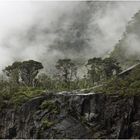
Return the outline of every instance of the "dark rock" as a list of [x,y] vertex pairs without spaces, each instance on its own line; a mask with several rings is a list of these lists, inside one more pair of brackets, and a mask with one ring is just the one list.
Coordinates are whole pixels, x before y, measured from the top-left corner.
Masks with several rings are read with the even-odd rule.
[[[8,108],[3,108],[0,113],[0,138],[17,138],[21,139],[26,138],[26,139],[33,138],[31,139],[40,138],[68,138],[66,139],[73,138],[77,139],[80,138],[114,138],[118,139],[119,138],[140,138],[140,96],[123,97],[116,94],[112,95],[99,94],[91,93],[80,93],[80,91],[75,93],[65,93],[67,92],[56,94],[52,93],[48,94],[43,94],[42,96],[34,98],[27,102],[22,105],[21,107],[17,108],[12,107]],[[47,105],[46,108],[41,108],[41,104],[45,101]]]

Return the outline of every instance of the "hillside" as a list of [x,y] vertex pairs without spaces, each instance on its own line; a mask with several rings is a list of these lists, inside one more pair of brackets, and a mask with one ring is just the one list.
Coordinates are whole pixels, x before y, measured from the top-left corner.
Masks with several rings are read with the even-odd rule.
[[126,30],[121,39],[119,40],[111,54],[111,57],[116,58],[124,68],[128,67],[136,63],[137,63],[140,58],[140,50],[139,46],[140,42],[139,40],[140,36],[140,11],[136,13],[132,19],[128,24],[126,28]]
[[136,65],[130,72],[125,71],[117,77],[108,81],[104,85],[95,87],[94,88],[60,92],[48,91],[43,91],[33,88],[21,88],[8,96],[3,93],[0,97],[1,100],[0,105],[0,138],[4,139],[5,138],[16,139],[14,138],[23,139],[31,138],[34,139],[40,138],[44,139],[57,138],[68,139],[72,138],[77,139],[98,138],[113,138],[117,139],[120,138],[139,138],[140,136],[139,130],[140,126],[140,119],[139,121],[140,113],[140,73],[140,65]]
[[0,4],[0,64],[0,139],[140,139],[140,2],[124,1],[73,1],[65,2],[65,0],[60,2],[56,1],[52,2],[48,1],[32,2],[28,0],[22,3],[16,2],[12,3],[7,1]]

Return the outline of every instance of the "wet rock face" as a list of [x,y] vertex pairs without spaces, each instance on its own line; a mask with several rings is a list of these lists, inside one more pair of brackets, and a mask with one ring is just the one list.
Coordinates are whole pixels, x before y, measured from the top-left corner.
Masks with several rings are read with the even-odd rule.
[[118,95],[109,95],[89,93],[85,94],[72,94],[68,93],[58,94],[53,94],[51,93],[32,99],[21,106],[21,107],[16,109],[12,108],[6,108],[1,110],[0,115],[0,138],[76,138],[74,139],[83,138],[140,138],[140,97],[122,97]]

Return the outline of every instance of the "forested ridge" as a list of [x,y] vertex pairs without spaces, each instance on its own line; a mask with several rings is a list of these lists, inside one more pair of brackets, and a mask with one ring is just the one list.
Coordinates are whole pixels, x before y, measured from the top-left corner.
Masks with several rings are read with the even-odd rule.
[[[40,71],[44,68],[41,62],[36,62],[38,61],[31,60],[20,62],[15,62],[12,64],[6,67],[3,71],[3,76],[1,76],[0,87],[1,85],[1,97],[1,101],[5,103],[8,101],[8,102],[18,104],[22,103],[29,99],[38,95],[38,94],[42,94],[43,91],[52,91],[56,92],[61,91],[69,91],[87,88],[90,88],[94,86],[100,85],[109,79],[111,79],[117,75],[121,70],[118,63],[114,60],[110,58],[104,58],[106,59],[98,58],[93,58],[88,60],[84,67],[86,68],[86,75],[80,76],[77,74],[79,70],[78,65],[71,59],[59,59],[55,65],[56,69],[54,74],[52,75],[46,75],[48,74]],[[5,79],[4,75],[6,75]]]

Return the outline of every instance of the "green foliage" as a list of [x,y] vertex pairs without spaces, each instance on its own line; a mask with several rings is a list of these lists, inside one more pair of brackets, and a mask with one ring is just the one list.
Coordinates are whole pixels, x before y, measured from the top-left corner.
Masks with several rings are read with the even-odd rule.
[[17,106],[22,105],[22,104],[30,99],[40,95],[41,93],[42,95],[43,90],[37,88],[27,87],[29,88],[24,87],[20,87],[17,92],[13,93],[10,102],[11,100],[11,103]]
[[[105,76],[111,78],[114,69],[117,70],[119,69],[118,64],[116,61],[110,58],[104,58],[106,59],[98,58],[93,58],[88,60],[88,62],[86,66],[89,66],[88,73],[82,78],[81,78],[77,76],[78,66],[70,59],[59,59],[56,64],[56,73],[50,76],[45,73],[40,74],[37,78],[38,71],[43,68],[42,64],[39,62],[32,60],[20,62],[15,62],[10,66],[6,67],[4,71],[12,80],[12,83],[10,79],[9,81],[10,83],[8,88],[10,88],[10,92],[11,94],[19,92],[21,91],[17,91],[15,90],[19,87],[25,87],[29,89],[29,93],[27,94],[32,94],[30,90],[29,87],[33,87],[37,88],[37,87],[48,91],[60,91],[67,90],[69,91],[84,88],[89,88],[95,85],[101,84],[106,78],[105,77]],[[36,93],[38,91],[34,91],[34,96]]]
[[21,105],[30,99],[29,98],[29,97],[21,93],[19,94],[17,94],[12,97],[10,101],[11,103],[12,104],[16,107]]
[[6,68],[2,71],[6,73],[6,74],[10,79],[10,81],[16,84],[19,84],[20,70],[21,62],[15,62],[11,65],[6,67]]
[[[6,67],[4,71],[10,79],[4,81],[0,81],[0,107],[8,106],[12,105],[16,106],[20,106],[27,101],[35,97],[40,95],[44,91],[52,91],[54,92],[68,90],[66,91],[85,89],[89,91],[92,87],[96,85],[100,85],[104,84],[104,86],[96,87],[94,91],[107,93],[108,94],[114,93],[116,92],[124,94],[130,93],[135,94],[133,93],[139,92],[140,82],[140,76],[139,72],[140,68],[136,70],[129,76],[124,79],[120,78],[115,78],[113,72],[116,71],[116,76],[120,71],[120,67],[116,60],[109,58],[93,58],[88,60],[86,67],[88,72],[82,78],[77,76],[78,66],[70,59],[59,59],[56,64],[57,73],[51,75],[47,75],[47,73],[42,73],[37,77],[39,70],[43,68],[42,63],[32,60],[20,62],[15,62],[10,66]],[[40,109],[47,109],[51,112],[56,114],[60,112],[60,109],[55,102],[46,100],[41,104]]]
[[41,109],[48,109],[48,111],[54,113],[54,114],[58,114],[60,111],[59,107],[55,104],[57,103],[53,103],[55,102],[45,100],[45,102],[44,100],[40,106]]
[[49,128],[54,125],[54,122],[51,121],[50,122],[46,116],[42,121],[42,126],[44,130]]
[[53,103],[50,101],[44,100],[46,101],[42,102],[41,107],[40,105],[41,109],[46,109],[46,108],[50,110],[54,108],[54,103]]
[[56,68],[58,70],[57,77],[58,75],[58,80],[61,81],[61,85],[67,89],[70,89],[70,85],[71,81],[72,81],[76,78],[77,72],[77,68],[73,61],[70,59],[60,59],[57,61]]
[[[102,58],[98,58],[94,57],[96,58],[89,59],[87,64],[88,68],[88,71],[89,77],[91,80],[93,84],[93,85],[98,84],[103,81],[111,78],[113,75],[117,75],[121,70],[121,69],[118,62],[115,60],[111,58],[107,58],[103,59]],[[115,71],[115,74],[114,73]]]
[[4,81],[5,82],[0,82],[0,89],[1,87],[0,93],[0,97],[1,103],[0,101],[0,106],[3,106],[3,103],[6,107],[6,105],[9,106],[13,105],[15,106],[19,106],[23,104],[25,102],[32,98],[40,95],[41,93],[42,95],[43,90],[38,88],[27,87],[23,86],[18,86],[12,83],[11,83]]
[[18,62],[14,62],[12,65],[8,66],[3,70],[6,74],[11,80],[14,83],[19,84],[19,82],[20,78],[21,78],[25,85],[30,86],[34,86],[33,83],[34,85],[33,81],[34,83],[35,78],[37,75],[39,71],[39,70],[43,68],[43,65],[39,62],[33,60],[29,60],[29,61]]
[[34,86],[33,83],[34,85],[33,81],[34,83],[35,78],[37,75],[40,69],[44,68],[43,67],[42,63],[32,60],[28,60],[30,61],[23,61],[20,67],[21,77],[22,81],[27,85],[30,86]]
[[110,78],[113,74],[114,70],[116,73],[117,74],[121,72],[121,67],[120,67],[118,62],[116,60],[109,57],[110,58],[107,58],[103,59],[103,64],[105,76],[108,78],[109,77]]
[[118,94],[127,96],[132,95],[139,95],[140,93],[140,66],[138,66],[133,70],[129,73],[129,74],[124,77],[117,78],[117,77],[113,79],[107,81],[105,85],[101,87],[96,89],[96,92],[100,92],[108,94],[113,94],[118,93]]

